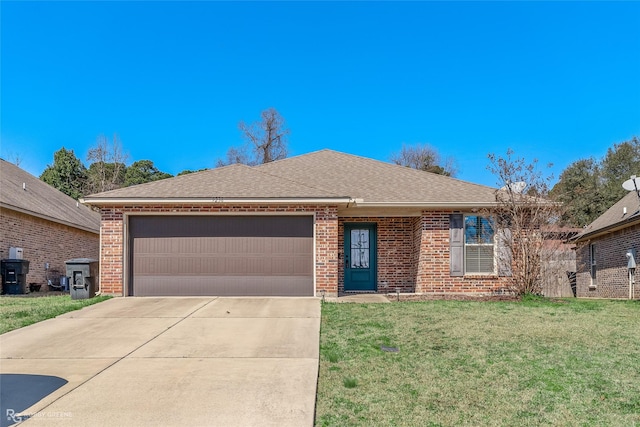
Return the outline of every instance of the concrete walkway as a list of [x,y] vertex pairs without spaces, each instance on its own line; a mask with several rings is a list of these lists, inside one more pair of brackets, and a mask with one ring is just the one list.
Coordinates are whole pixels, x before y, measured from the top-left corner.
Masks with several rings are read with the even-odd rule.
[[[26,425],[45,424],[49,426],[124,425],[149,426],[313,426],[319,352],[320,303],[318,298],[195,298],[117,298],[0,336],[0,366],[3,398],[11,387],[18,395],[3,402],[1,418],[10,410],[16,420],[22,415]],[[39,395],[48,385],[53,389],[49,394]],[[12,425],[10,419],[1,425]]]
[[328,302],[349,303],[388,303],[390,302],[386,296],[382,294],[368,293],[364,293],[362,294],[347,294],[341,295],[337,297],[327,297],[324,299]]

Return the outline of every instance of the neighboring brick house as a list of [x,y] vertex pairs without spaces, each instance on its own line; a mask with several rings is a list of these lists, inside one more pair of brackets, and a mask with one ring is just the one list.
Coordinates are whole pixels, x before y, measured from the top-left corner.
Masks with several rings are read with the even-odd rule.
[[[581,232],[574,240],[576,244],[577,282],[577,297],[614,298],[629,298],[630,289],[628,274],[626,252],[630,249],[634,249],[640,258],[640,197],[633,190],[609,209]],[[640,285],[638,278],[640,274],[636,272],[632,298],[640,299]]]
[[478,213],[495,205],[495,189],[435,174],[329,150],[324,150],[253,167],[238,164],[88,196],[81,202],[100,208],[102,214],[101,285],[103,292],[126,296],[175,295],[334,295],[346,292],[490,293],[501,291],[508,285],[510,269],[498,265],[495,233],[488,221]]
[[[9,247],[19,247],[24,249],[24,259],[30,261],[29,272],[26,278],[27,282],[45,285],[52,270],[65,274],[65,261],[74,258],[99,258],[99,237],[100,215],[68,196],[11,163],[0,159],[0,259],[9,259]],[[50,270],[45,272],[45,263],[49,264]]]

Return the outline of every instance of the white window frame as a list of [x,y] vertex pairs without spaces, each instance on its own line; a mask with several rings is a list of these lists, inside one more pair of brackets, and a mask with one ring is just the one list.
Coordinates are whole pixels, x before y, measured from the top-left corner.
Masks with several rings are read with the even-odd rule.
[[[497,248],[496,241],[496,231],[495,226],[496,224],[494,218],[490,216],[477,214],[464,214],[463,221],[463,239],[464,253],[463,266],[465,275],[496,275],[497,271],[496,252]],[[488,272],[467,272],[467,250],[468,246],[477,247],[483,246],[488,247],[492,247],[493,262],[492,263],[492,271]],[[467,217],[479,217],[488,218],[492,228],[493,234],[491,243],[467,243]]]

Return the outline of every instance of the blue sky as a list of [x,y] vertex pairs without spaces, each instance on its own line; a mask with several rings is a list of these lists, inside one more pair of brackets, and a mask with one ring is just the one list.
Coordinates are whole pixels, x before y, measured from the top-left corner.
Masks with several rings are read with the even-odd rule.
[[117,133],[131,161],[151,159],[160,170],[174,174],[183,170],[210,167],[231,147],[242,142],[238,121],[257,121],[262,110],[274,106],[286,120],[291,131],[289,148],[291,156],[325,148],[385,160],[404,143],[428,143],[458,162],[458,178],[492,186],[497,182],[486,170],[488,153],[504,154],[508,147],[523,157],[553,164],[556,178],[569,163],[588,156],[602,157],[610,146],[640,133],[640,2],[257,2],[1,2],[1,157],[11,160],[18,156],[24,169],[38,176],[63,145],[83,160],[98,136]]

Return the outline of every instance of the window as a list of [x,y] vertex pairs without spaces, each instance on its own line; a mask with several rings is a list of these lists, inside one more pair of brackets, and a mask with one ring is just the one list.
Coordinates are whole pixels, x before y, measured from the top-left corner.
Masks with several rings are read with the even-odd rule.
[[479,273],[490,274],[495,272],[494,253],[494,245],[495,235],[492,218],[477,215],[466,215],[464,218],[464,263],[465,273],[470,274]]
[[591,286],[595,286],[597,285],[596,278],[596,270],[597,272],[596,263],[596,249],[595,244],[591,243],[589,246],[590,260],[591,282]]

